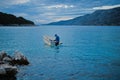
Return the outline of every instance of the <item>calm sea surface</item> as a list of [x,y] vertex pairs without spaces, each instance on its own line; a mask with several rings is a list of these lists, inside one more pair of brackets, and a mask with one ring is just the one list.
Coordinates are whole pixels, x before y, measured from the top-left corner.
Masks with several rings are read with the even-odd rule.
[[[17,80],[120,80],[120,31],[120,27],[110,26],[112,27],[102,26],[103,27],[97,26],[39,26],[37,27],[0,27],[0,51],[4,50],[5,51],[12,55],[16,50],[22,52],[28,58],[30,62],[29,66],[20,67],[19,73],[16,76]],[[46,35],[53,36],[54,38],[54,34],[58,34],[59,35],[61,39],[62,45],[56,48],[57,47],[50,47],[45,45],[43,41],[43,36]]]

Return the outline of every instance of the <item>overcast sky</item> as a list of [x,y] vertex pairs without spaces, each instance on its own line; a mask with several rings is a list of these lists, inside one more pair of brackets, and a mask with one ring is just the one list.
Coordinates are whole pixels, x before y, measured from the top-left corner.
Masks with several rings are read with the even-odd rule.
[[33,21],[37,24],[42,24],[46,23],[53,22],[61,20],[65,20],[70,19],[87,14],[88,14],[96,10],[104,9],[108,9],[116,7],[120,7],[120,0],[0,0],[0,12],[3,12],[13,14],[17,16],[23,16],[25,18]]

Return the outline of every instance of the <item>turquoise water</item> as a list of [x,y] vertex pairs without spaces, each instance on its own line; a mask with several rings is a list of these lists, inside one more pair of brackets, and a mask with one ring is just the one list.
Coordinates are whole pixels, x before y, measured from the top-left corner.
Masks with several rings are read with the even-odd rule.
[[[20,51],[26,56],[27,56],[30,62],[29,66],[20,67],[19,72],[16,76],[17,80],[119,80],[120,72],[120,27],[111,26],[109,27],[105,26],[99,27],[101,26],[39,26],[37,27],[0,27],[0,51],[4,50],[8,52],[9,54],[13,55],[14,51]],[[47,35],[54,36],[55,32],[59,35],[61,39],[62,45],[56,48],[57,47],[51,47],[44,45],[43,39],[43,35]]]

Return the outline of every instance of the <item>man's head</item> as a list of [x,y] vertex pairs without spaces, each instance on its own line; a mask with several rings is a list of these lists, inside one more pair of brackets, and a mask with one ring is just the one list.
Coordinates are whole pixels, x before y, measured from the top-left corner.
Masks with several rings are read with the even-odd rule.
[[54,35],[57,36],[57,34]]

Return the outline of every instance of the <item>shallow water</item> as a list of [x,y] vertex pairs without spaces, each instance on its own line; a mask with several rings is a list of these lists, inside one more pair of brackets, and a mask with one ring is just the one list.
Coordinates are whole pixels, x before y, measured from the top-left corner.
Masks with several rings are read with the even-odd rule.
[[[120,27],[111,26],[109,27],[105,26],[99,27],[101,26],[39,26],[37,27],[0,27],[0,51],[4,50],[8,52],[9,54],[13,55],[14,51],[21,51],[24,55],[28,57],[30,64],[29,66],[20,67],[19,73],[16,76],[17,80],[119,80],[120,72]],[[57,47],[50,47],[45,45],[43,41],[43,35],[48,35],[53,36],[57,33],[60,37],[63,44],[61,46]]]

